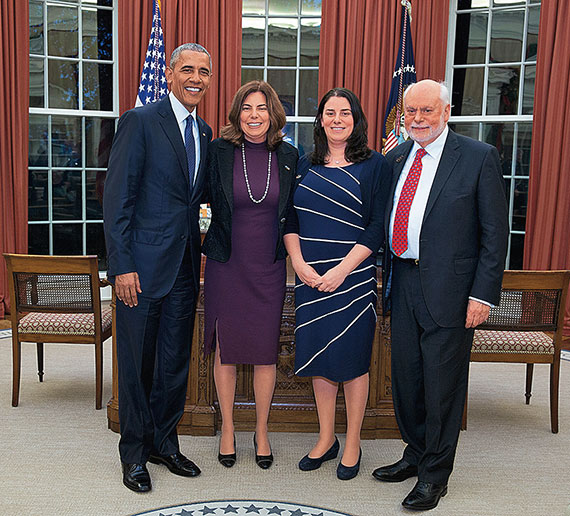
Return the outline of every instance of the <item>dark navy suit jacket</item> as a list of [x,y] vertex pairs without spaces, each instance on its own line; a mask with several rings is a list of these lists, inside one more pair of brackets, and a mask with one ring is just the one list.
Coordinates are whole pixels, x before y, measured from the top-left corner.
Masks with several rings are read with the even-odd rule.
[[104,190],[104,223],[106,243],[108,252],[108,276],[113,283],[115,275],[131,272],[138,272],[143,296],[155,298],[162,297],[170,291],[177,276],[187,244],[190,244],[195,288],[199,289],[200,258],[199,206],[204,185],[207,146],[212,136],[211,128],[197,116],[200,139],[200,167],[193,186],[190,185],[186,153],[181,133],[168,96],[159,101],[127,111],[120,119],[112,147]]
[[[455,133],[450,129],[428,199],[420,233],[420,281],[428,310],[438,325],[444,327],[464,326],[469,296],[495,304],[499,303],[505,261],[508,232],[508,215],[498,151],[495,147]],[[388,237],[390,217],[396,185],[407,158],[413,146],[413,141],[409,140],[390,152],[386,157],[392,171],[392,181],[385,218],[386,242],[383,266],[383,293],[385,310],[390,309],[391,265],[392,256]]]

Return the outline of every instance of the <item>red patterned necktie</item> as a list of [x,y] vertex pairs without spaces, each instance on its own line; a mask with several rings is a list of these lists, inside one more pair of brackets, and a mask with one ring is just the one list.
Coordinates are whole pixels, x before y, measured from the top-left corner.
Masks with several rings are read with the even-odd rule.
[[394,223],[392,237],[392,248],[394,253],[398,256],[402,255],[408,248],[408,241],[407,236],[409,215],[412,202],[416,192],[422,169],[422,159],[427,153],[422,147],[417,151],[413,162],[401,191],[394,219]]

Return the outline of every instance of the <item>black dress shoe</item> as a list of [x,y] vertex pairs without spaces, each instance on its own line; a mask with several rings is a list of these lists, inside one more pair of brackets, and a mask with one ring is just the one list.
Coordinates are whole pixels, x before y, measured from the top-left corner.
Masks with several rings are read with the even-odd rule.
[[377,480],[388,482],[400,482],[405,480],[418,474],[417,466],[409,464],[405,459],[400,459],[397,463],[375,469],[372,474]]
[[418,481],[412,490],[403,501],[402,504],[406,509],[412,510],[423,511],[432,509],[436,507],[441,497],[445,496],[447,493],[447,485],[442,485],[419,481]]
[[326,461],[331,460],[336,458],[339,452],[340,444],[337,437],[335,435],[335,440],[333,444],[330,449],[325,452],[321,457],[315,458],[311,458],[308,454],[303,457],[300,461],[298,465],[299,469],[303,471],[310,471],[318,469]]
[[151,481],[150,476],[145,464],[133,463],[132,464],[126,463],[122,463],[123,481],[124,485],[133,491],[138,492],[147,492],[151,490]]
[[337,470],[337,478],[341,480],[349,480],[357,476],[359,471],[362,454],[362,450],[360,449],[359,459],[355,465],[349,467],[342,464],[342,460],[338,465]]
[[171,455],[166,456],[150,455],[149,461],[155,464],[164,464],[173,473],[180,476],[193,477],[200,475],[201,471],[191,460],[186,458],[182,453],[178,452]]
[[258,466],[263,469],[269,469],[273,463],[274,459],[272,452],[268,455],[257,455],[257,447],[256,436],[254,432],[253,440],[255,452],[255,460]]
[[232,467],[236,462],[236,447],[235,434],[234,437],[234,453],[228,454],[222,454],[219,450],[218,457],[218,461],[224,466],[228,468]]

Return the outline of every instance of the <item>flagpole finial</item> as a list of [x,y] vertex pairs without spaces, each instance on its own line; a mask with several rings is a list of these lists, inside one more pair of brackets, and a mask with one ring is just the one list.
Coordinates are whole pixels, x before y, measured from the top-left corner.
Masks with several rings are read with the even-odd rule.
[[407,10],[409,18],[410,18],[410,24],[412,20],[412,9],[411,0],[401,0],[401,5]]

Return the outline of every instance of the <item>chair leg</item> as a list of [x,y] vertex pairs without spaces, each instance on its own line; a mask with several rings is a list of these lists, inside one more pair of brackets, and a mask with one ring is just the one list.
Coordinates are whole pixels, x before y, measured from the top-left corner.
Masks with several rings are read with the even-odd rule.
[[44,369],[44,344],[39,342],[35,344],[37,344],[37,359],[38,371],[39,381],[43,383]]
[[102,396],[103,356],[103,350],[102,341],[95,342],[95,362],[96,384],[96,409],[98,410],[102,408]]
[[530,404],[531,393],[532,389],[533,375],[534,364],[530,363],[527,364],[526,377],[526,389],[525,393],[526,403],[527,405]]
[[12,344],[13,348],[12,356],[13,360],[13,368],[12,399],[12,406],[17,407],[19,403],[20,378],[21,360],[21,344],[18,339],[17,334],[17,330],[13,330],[13,340]]
[[555,358],[553,364],[551,364],[550,377],[550,401],[551,423],[551,429],[552,433],[558,433],[559,429],[558,420],[559,389],[560,360]]

